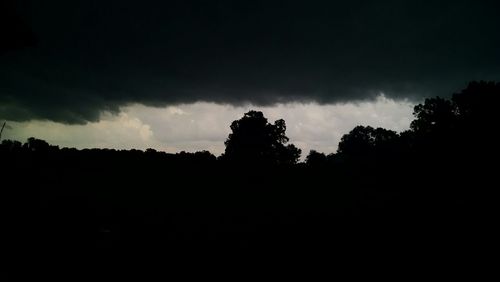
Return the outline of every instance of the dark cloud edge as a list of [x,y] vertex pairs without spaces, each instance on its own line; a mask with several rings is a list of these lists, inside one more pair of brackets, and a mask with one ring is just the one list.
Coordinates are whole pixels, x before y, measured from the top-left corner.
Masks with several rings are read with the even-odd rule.
[[354,103],[371,102],[375,101],[381,94],[390,99],[398,101],[406,100],[416,104],[423,100],[422,95],[418,94],[396,95],[390,92],[375,90],[377,91],[367,91],[365,95],[352,98],[347,97],[333,97],[329,98],[322,95],[315,96],[303,95],[276,95],[276,92],[268,96],[260,96],[256,98],[242,97],[230,97],[226,96],[204,97],[183,99],[179,97],[173,97],[173,99],[165,100],[156,98],[146,100],[136,99],[132,99],[124,101],[108,101],[100,100],[94,104],[80,103],[76,101],[71,105],[67,105],[60,107],[47,108],[41,107],[35,104],[28,105],[18,102],[14,99],[0,101],[0,120],[4,120],[18,122],[27,122],[36,120],[49,121],[73,125],[83,125],[101,120],[104,113],[115,115],[119,114],[126,107],[137,104],[149,107],[160,108],[169,106],[186,105],[196,103],[213,103],[219,105],[238,107],[238,106],[267,107],[290,103],[328,105]]

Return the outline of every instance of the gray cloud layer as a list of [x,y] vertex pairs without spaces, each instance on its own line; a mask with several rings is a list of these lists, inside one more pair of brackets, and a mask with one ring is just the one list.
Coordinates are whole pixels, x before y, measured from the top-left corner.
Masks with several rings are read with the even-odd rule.
[[[102,110],[117,112],[121,106],[133,103],[158,106],[199,101],[238,104],[249,102],[260,105],[292,101],[314,101],[322,104],[374,98],[381,91],[393,98],[407,98],[448,94],[463,87],[470,79],[497,79],[500,74],[500,20],[497,13],[500,7],[498,1],[271,1],[162,1],[96,1],[60,1],[24,1],[17,3],[16,17],[8,17],[12,48],[0,49],[0,117],[12,120],[47,119],[69,123],[82,123],[98,120]],[[16,40],[32,34],[35,39]],[[29,42],[24,46],[19,46],[18,42]],[[27,32],[17,26],[29,27]]]

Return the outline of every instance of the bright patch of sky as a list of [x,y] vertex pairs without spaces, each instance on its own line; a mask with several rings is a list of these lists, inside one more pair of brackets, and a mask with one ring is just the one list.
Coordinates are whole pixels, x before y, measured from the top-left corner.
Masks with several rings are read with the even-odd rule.
[[118,116],[103,112],[100,121],[81,125],[69,125],[47,121],[15,122],[8,122],[8,127],[4,132],[3,138],[23,141],[32,136],[62,147],[91,148],[142,149],[153,148],[158,150],[170,152],[207,150],[219,156],[224,150],[224,141],[230,132],[230,123],[242,117],[244,113],[252,109],[262,111],[270,122],[282,118],[287,122],[287,135],[292,143],[302,149],[303,159],[311,149],[327,153],[335,152],[341,137],[357,125],[367,125],[399,131],[407,130],[412,119],[413,103],[406,100],[393,100],[381,95],[374,101],[328,105],[321,105],[313,103],[288,103],[265,107],[259,107],[251,105],[237,107],[211,103],[195,103],[158,108],[141,105],[131,105],[122,108]]

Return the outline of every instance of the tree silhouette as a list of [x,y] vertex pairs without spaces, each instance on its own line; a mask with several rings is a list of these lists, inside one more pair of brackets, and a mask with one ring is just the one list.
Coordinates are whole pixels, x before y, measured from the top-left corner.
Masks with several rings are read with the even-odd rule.
[[37,152],[45,152],[49,150],[50,146],[45,140],[37,139],[33,137],[30,137],[24,145],[23,145],[27,150]]
[[438,131],[445,131],[452,127],[456,117],[453,103],[449,100],[438,97],[425,100],[424,104],[420,104],[414,107],[414,111],[413,115],[417,118],[413,121],[412,121],[410,126],[413,131],[417,132],[428,133]]
[[454,111],[461,126],[465,126],[469,129],[476,129],[476,131],[488,131],[488,128],[497,124],[498,118],[497,109],[500,102],[500,83],[481,81],[479,82],[472,82],[462,91],[453,95],[452,100],[454,107]]
[[485,131],[490,127],[495,125],[498,119],[496,112],[500,97],[500,83],[482,81],[478,82],[470,82],[466,88],[458,93],[453,94],[452,100],[448,100],[440,97],[426,99],[424,103],[415,106],[413,115],[416,117],[411,124],[411,130],[416,133],[423,135],[430,134],[436,134],[443,135],[448,134],[452,131],[466,130]]
[[257,111],[249,111],[240,119],[232,122],[230,127],[232,131],[225,142],[226,148],[221,159],[234,162],[249,163],[286,164],[295,164],[300,157],[301,151],[292,144],[285,145],[289,140],[285,133],[286,129],[286,124],[283,119],[277,120],[271,125],[261,112]]
[[319,152],[315,150],[310,150],[309,154],[308,155],[305,160],[306,164],[310,166],[319,166],[324,165],[326,164],[328,160],[327,156],[323,153]]
[[338,147],[338,154],[347,155],[355,157],[361,157],[371,155],[378,152],[387,153],[387,149],[390,149],[392,144],[398,138],[398,134],[394,131],[381,128],[374,128],[370,126],[357,126],[347,134],[342,137]]
[[463,90],[453,95],[451,100],[438,97],[426,99],[424,103],[414,107],[414,114],[415,118],[410,125],[411,129],[406,135],[406,142],[418,151],[417,155],[422,155],[452,159],[459,158],[459,151],[462,158],[472,159],[474,155],[490,154],[489,150],[494,147],[495,140],[492,135],[492,129],[497,127],[498,123],[497,107],[500,96],[500,83],[482,81],[478,82],[472,82]]
[[13,151],[17,151],[21,149],[22,145],[22,143],[18,141],[14,140],[3,140],[1,144],[2,148],[6,150]]

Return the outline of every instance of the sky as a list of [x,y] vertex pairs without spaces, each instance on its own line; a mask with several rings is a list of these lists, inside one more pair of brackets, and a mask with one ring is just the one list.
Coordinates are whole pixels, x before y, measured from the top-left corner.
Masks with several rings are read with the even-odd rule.
[[35,136],[63,146],[127,148],[155,148],[170,151],[207,149],[217,154],[223,150],[223,142],[229,132],[229,124],[250,109],[262,110],[270,120],[285,118],[289,138],[306,152],[311,148],[333,153],[341,136],[358,124],[377,126],[400,131],[409,127],[413,105],[433,96],[448,96],[464,87],[471,80],[498,80],[500,72],[499,2],[482,0],[406,1],[295,1],[240,1],[218,0],[206,1],[180,0],[176,1],[88,0],[63,1],[7,0],[0,3],[0,31],[4,40],[0,47],[0,119],[8,122],[5,138],[23,138]]

